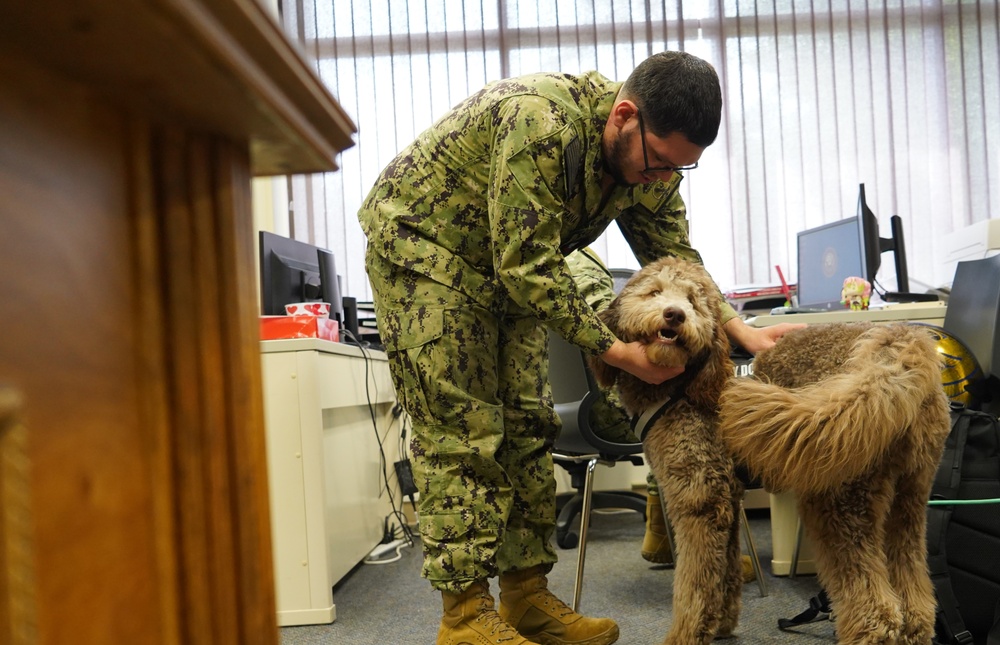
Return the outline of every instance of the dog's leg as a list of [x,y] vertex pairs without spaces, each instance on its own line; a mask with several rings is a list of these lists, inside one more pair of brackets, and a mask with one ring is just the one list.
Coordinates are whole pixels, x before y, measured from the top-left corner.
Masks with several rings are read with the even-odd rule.
[[887,525],[885,548],[891,583],[900,596],[903,624],[900,645],[925,645],[931,642],[934,630],[936,603],[933,586],[927,567],[926,528],[926,501],[929,496],[929,481],[933,479],[934,473],[933,469],[929,474],[906,475],[898,482],[897,495]]
[[854,645],[897,645],[903,623],[899,597],[890,583],[884,551],[886,520],[892,500],[892,486],[888,479],[869,476],[839,490],[807,496],[800,500],[800,511],[807,534],[817,547],[817,565],[820,582],[830,596],[835,614],[838,643]]
[[[933,586],[927,567],[926,523],[927,515],[926,504],[936,471],[937,452],[927,456],[921,455],[923,446],[907,453],[916,453],[915,460],[923,459],[924,463],[917,472],[904,472],[897,481],[896,498],[887,523],[885,548],[891,582],[900,595],[903,618],[903,632],[899,641],[901,645],[924,645],[930,642],[934,631],[936,604]],[[934,436],[915,431],[914,437]]]
[[[729,551],[736,516],[729,498],[729,483],[723,474],[711,468],[707,473],[702,466],[698,472],[683,468],[678,469],[678,473],[656,472],[657,480],[665,491],[668,516],[675,531],[677,554],[673,588],[673,622],[663,645],[706,645],[712,641],[719,629],[724,609],[725,588],[734,584],[742,584],[738,574],[732,583],[727,583],[727,569],[731,569]],[[728,612],[735,615],[728,620],[730,630],[734,625],[739,605]]]
[[740,506],[743,495],[743,485],[734,477],[731,493],[732,512],[735,520],[729,529],[728,544],[726,556],[727,567],[724,576],[724,588],[720,622],[716,638],[725,638],[732,635],[737,625],[741,607],[743,579],[740,540]]

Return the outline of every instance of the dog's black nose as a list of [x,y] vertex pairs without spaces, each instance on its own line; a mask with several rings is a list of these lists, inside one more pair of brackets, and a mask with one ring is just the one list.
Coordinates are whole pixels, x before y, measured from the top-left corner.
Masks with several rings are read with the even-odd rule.
[[675,325],[684,323],[686,319],[686,315],[681,309],[674,307],[668,307],[663,310],[663,317],[668,324]]

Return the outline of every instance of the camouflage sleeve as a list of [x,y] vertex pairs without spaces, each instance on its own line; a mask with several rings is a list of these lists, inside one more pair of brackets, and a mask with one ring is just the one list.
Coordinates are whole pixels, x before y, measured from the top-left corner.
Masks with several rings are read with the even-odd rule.
[[[623,235],[639,262],[644,265],[666,255],[678,257],[703,264],[700,253],[690,245],[685,205],[678,189],[681,177],[676,175],[668,183],[652,188],[650,195],[616,220]],[[723,298],[722,317],[723,324],[739,315]]]
[[592,308],[596,311],[601,311],[609,306],[614,299],[614,278],[590,246],[573,252],[566,256],[566,261],[578,289]]
[[575,135],[571,125],[565,123],[559,111],[548,101],[538,96],[521,96],[505,100],[499,106],[495,121],[498,125],[493,133],[495,154],[491,171],[489,210],[495,270],[511,299],[570,342],[595,354],[606,352],[615,341],[615,336],[598,318],[576,287],[559,247],[565,207],[564,194],[563,148]]

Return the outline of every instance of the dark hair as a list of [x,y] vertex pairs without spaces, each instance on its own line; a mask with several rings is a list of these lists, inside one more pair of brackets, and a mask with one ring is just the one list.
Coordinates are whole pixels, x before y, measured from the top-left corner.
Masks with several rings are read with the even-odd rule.
[[655,54],[639,64],[625,82],[621,91],[621,98],[626,98],[634,102],[642,113],[646,127],[658,136],[666,136],[675,132],[681,133],[693,144],[704,147],[713,143],[717,135],[721,119],[722,100],[720,83],[714,68],[706,61],[684,52],[669,51]]

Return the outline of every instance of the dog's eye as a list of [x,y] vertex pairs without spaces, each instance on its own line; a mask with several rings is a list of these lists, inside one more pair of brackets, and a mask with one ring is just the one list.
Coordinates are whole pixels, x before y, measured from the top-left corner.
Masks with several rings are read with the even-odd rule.
[[651,290],[648,294],[648,297],[654,297],[659,296],[662,292],[658,289],[653,289],[655,290]]

